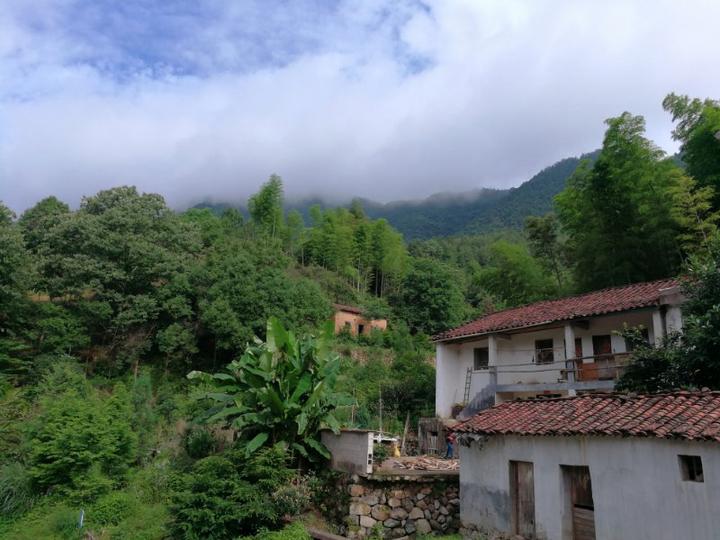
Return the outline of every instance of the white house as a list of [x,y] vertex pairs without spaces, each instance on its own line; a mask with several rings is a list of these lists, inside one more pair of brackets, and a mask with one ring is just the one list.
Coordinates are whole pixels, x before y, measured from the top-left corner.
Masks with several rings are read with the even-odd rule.
[[720,536],[720,392],[676,392],[667,394],[625,396],[617,394],[599,394],[561,398],[518,400],[501,404],[481,412],[455,429],[463,448],[460,463],[461,519],[464,527],[485,532],[501,532],[541,540],[647,540],[670,539],[713,540]]
[[555,300],[545,301],[493,313],[433,337],[436,347],[436,415],[442,418],[451,417],[454,407],[467,406],[461,418],[500,402],[520,397],[563,396],[585,391],[612,391],[628,355],[625,340],[616,333],[626,326],[643,328],[650,343],[659,343],[668,333],[682,329],[681,305],[684,300],[677,279],[664,280],[623,286]]

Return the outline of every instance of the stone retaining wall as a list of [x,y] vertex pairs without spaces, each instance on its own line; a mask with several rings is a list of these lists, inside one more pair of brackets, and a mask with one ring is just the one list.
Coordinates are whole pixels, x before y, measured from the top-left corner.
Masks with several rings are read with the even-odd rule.
[[428,534],[432,532],[445,533],[456,532],[460,526],[459,517],[459,486],[457,476],[445,476],[439,477],[418,476],[382,478],[360,478],[354,475],[347,487],[350,496],[349,513],[347,520],[347,537],[360,539],[378,535],[387,538],[413,537],[418,534]]

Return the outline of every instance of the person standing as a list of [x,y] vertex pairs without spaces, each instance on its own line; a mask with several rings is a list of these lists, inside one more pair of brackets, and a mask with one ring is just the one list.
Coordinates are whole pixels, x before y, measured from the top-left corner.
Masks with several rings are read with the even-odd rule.
[[447,450],[445,455],[445,459],[453,459],[454,453],[454,448],[456,441],[456,436],[453,432],[449,431],[446,437]]

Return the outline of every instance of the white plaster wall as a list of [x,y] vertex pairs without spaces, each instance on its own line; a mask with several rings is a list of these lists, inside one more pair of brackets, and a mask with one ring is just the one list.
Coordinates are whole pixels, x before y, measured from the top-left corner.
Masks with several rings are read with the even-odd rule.
[[448,344],[438,343],[436,346],[436,415],[442,417],[446,418],[450,416],[453,404],[463,401],[464,386],[467,367],[472,364],[467,364],[459,358],[458,354],[461,346],[453,344]]
[[[494,436],[481,448],[477,442],[463,449],[460,464],[461,518],[464,523],[510,532],[509,460],[534,462],[535,515],[538,538],[548,540],[571,540],[571,532],[567,526],[564,485],[560,465],[589,466],[595,509],[596,539],[601,540],[650,540],[671,539],[714,540],[720,537],[720,444],[708,442],[674,441],[646,438],[594,437],[544,437]],[[701,483],[682,481],[678,454],[698,455],[702,457],[705,482]]]
[[364,475],[372,473],[373,437],[373,432],[358,430],[343,430],[337,435],[329,430],[323,430],[321,434],[321,442],[327,447],[331,454],[331,467],[336,470]]
[[[555,383],[560,380],[565,358],[564,330],[561,324],[556,328],[524,332],[512,335],[510,339],[497,338],[497,384],[510,384]],[[453,404],[461,402],[463,398],[465,380],[467,368],[473,366],[475,348],[488,346],[487,336],[480,339],[459,344],[437,344],[436,367],[436,415],[443,417],[449,416]],[[643,326],[649,329],[649,339],[654,342],[652,323],[652,310],[640,310],[621,314],[590,318],[588,329],[574,328],[575,337],[582,340],[583,357],[593,355],[592,336],[610,334],[613,352],[618,353],[626,352],[625,340],[614,332],[623,330],[624,326]],[[536,340],[552,338],[555,351],[555,364],[532,364]],[[470,399],[490,383],[490,376],[487,370],[473,371]],[[523,366],[514,366],[510,364],[530,364]]]
[[669,334],[674,332],[678,332],[682,331],[683,326],[682,313],[680,306],[669,306],[667,310],[665,319],[666,325],[666,332]]

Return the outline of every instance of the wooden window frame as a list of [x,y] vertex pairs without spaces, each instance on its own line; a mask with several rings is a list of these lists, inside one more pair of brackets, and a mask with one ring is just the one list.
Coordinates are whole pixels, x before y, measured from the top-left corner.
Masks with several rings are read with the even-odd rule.
[[[543,339],[535,339],[535,364],[551,364],[555,362],[554,353],[554,338],[547,338]],[[549,343],[551,347],[543,347],[541,344],[547,345]]]
[[[489,368],[489,347],[477,347],[473,349],[473,371],[487,371]],[[483,350],[485,354],[485,363],[479,363],[478,361],[480,357],[479,354]]]

